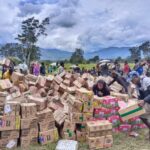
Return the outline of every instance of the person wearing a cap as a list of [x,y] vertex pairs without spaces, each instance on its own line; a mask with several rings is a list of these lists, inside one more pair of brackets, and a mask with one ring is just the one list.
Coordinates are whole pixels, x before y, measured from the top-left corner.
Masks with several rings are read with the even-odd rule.
[[127,93],[128,93],[128,88],[129,84],[124,77],[120,76],[115,70],[112,70],[111,75],[111,77],[114,79],[107,85],[110,86],[115,82],[116,82],[121,85],[124,89],[124,92]]
[[135,72],[131,72],[130,75],[130,76],[132,83],[136,85],[138,94],[138,97],[140,101],[139,100],[139,105],[144,108],[146,112],[145,114],[140,116],[141,119],[144,123],[149,129],[149,141],[150,139],[150,78],[146,76],[141,77],[137,74]]

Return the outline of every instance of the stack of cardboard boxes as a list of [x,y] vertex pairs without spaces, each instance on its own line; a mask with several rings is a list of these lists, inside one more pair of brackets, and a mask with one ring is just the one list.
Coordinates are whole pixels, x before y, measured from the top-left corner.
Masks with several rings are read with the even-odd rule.
[[113,143],[112,130],[112,125],[109,121],[105,120],[106,121],[91,121],[87,122],[87,139],[90,150],[94,150],[103,148],[107,148],[111,147]]
[[20,141],[21,147],[25,147],[30,145],[31,144],[36,144],[38,140],[38,118],[36,117],[37,109],[37,108],[35,103],[22,103],[21,106],[21,132]]

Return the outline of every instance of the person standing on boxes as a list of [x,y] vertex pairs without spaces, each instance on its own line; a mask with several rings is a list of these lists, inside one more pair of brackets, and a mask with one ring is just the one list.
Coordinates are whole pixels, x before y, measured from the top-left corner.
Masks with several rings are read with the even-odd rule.
[[149,129],[149,141],[150,139],[150,77],[145,76],[141,77],[140,78],[139,74],[133,71],[133,72],[130,73],[129,76],[130,74],[130,78],[132,82],[132,83],[136,85],[138,93],[138,97],[140,101],[139,100],[139,105],[145,109],[146,113],[144,115],[140,116],[141,119],[144,123]]
[[93,87],[93,91],[94,95],[96,95],[100,97],[106,96],[110,95],[110,92],[108,87],[107,86],[106,82],[102,80],[99,80]]

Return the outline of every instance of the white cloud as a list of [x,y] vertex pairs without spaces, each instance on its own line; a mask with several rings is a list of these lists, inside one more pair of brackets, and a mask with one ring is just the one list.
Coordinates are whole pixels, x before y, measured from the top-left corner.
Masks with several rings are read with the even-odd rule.
[[50,24],[47,29],[48,35],[47,37],[41,37],[38,43],[39,46],[46,48],[59,48],[67,50],[73,50],[77,47],[81,47],[85,50],[96,50],[101,47],[118,46],[131,46],[139,44],[144,41],[150,39],[150,21],[149,17],[150,5],[150,0],[124,0],[126,1],[118,0],[50,0],[22,0],[21,5],[19,0],[13,0],[13,2],[9,0],[0,0],[0,38],[0,42],[9,42],[14,40],[14,38],[20,30],[19,28],[22,20],[32,16],[34,16],[39,19],[43,19],[48,16],[50,17]]

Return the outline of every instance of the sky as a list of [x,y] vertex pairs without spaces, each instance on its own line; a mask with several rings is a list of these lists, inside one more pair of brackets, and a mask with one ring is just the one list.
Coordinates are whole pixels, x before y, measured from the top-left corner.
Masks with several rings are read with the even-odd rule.
[[85,51],[95,51],[101,48],[112,47],[123,47],[134,46],[138,45],[147,40],[150,40],[150,19],[149,15],[150,9],[150,0],[0,0],[0,44],[11,42],[17,42],[15,39],[18,33],[21,33],[21,22],[26,19],[33,16],[38,19],[42,20],[47,17],[51,18],[50,19],[50,23],[47,27],[47,31],[48,35],[40,37],[37,45],[43,48],[55,48],[70,51],[74,51],[75,48],[81,48]]

